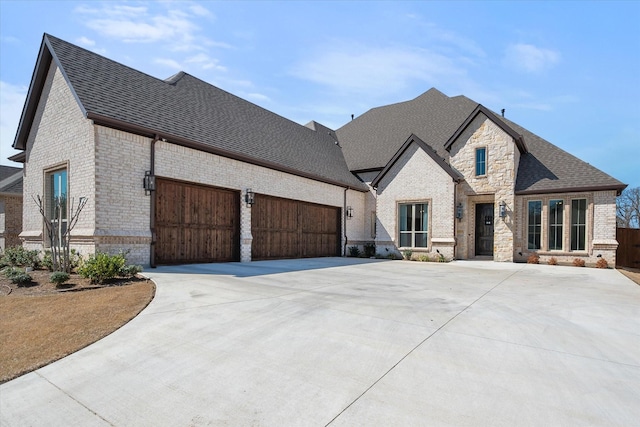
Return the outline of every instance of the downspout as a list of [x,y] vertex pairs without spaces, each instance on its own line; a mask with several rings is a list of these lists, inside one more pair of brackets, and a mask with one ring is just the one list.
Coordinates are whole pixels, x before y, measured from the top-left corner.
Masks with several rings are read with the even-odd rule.
[[454,189],[453,212],[454,225],[453,230],[454,234],[453,236],[454,240],[453,251],[453,258],[455,261],[456,257],[457,239],[457,234],[458,222],[461,220],[457,218],[457,207],[456,203],[457,199],[457,191],[459,182],[458,182],[454,180]]
[[[155,213],[156,191],[150,191],[150,230],[151,234],[150,253],[150,268],[156,268],[155,259],[155,245],[156,241],[155,224]],[[160,140],[160,136],[156,134],[151,142],[150,149],[150,172],[151,176],[155,176],[155,145],[158,140]]]
[[343,209],[342,213],[343,229],[344,239],[343,252],[342,256],[346,256],[347,252],[346,247],[347,249],[347,244],[348,240],[347,235],[347,218],[346,214],[347,204],[347,192],[349,188],[345,186],[343,196]]

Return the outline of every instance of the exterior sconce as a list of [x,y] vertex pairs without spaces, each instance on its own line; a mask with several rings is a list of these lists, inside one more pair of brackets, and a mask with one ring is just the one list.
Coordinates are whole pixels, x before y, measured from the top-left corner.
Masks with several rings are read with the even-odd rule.
[[153,190],[154,192],[156,188],[155,181],[155,176],[151,174],[151,170],[147,170],[146,172],[145,170],[145,175],[143,181],[143,186],[145,191],[145,195],[150,195]]
[[245,197],[245,201],[247,206],[250,207],[255,203],[255,194],[252,190],[251,188],[247,188],[246,191]]
[[506,216],[506,203],[503,201],[501,201],[499,205],[499,214],[500,218],[504,219]]
[[462,203],[458,203],[458,204],[456,207],[456,217],[459,221],[460,220],[463,218],[463,207]]
[[353,208],[351,206],[347,206],[345,215],[347,219],[351,219],[353,216]]

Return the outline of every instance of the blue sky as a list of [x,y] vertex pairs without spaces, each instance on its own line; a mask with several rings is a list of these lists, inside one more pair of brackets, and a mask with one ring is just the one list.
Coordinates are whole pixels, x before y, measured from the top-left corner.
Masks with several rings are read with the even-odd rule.
[[510,119],[633,187],[640,186],[640,1],[613,2],[196,2],[178,1],[142,2],[0,1],[0,163],[13,164],[5,158],[15,153],[11,146],[44,31],[164,80],[181,70],[302,124],[314,119],[334,129],[373,107],[413,99],[433,86],[450,96],[463,94],[497,112],[504,108]]

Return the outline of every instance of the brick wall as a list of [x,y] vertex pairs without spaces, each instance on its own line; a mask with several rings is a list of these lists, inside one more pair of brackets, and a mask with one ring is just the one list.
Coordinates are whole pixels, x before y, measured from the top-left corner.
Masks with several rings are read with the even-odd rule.
[[24,241],[24,246],[30,249],[43,249],[43,220],[32,197],[45,195],[44,175],[46,170],[64,167],[68,169],[69,192],[68,197],[77,203],[79,197],[87,197],[88,201],[72,234],[72,247],[84,254],[93,253],[95,246],[93,240],[95,225],[94,140],[94,128],[90,120],[85,119],[63,76],[53,62],[46,79],[42,94],[28,139],[26,149],[26,161],[24,171],[23,194],[23,230],[20,236]]
[[383,255],[393,252],[399,255],[398,227],[397,220],[399,203],[429,203],[428,248],[412,248],[415,253],[421,252],[436,254],[436,248],[448,259],[454,258],[454,236],[453,210],[454,202],[454,183],[451,177],[426,153],[415,144],[411,144],[378,184],[377,193],[377,227],[376,244],[378,253]]
[[23,204],[22,195],[4,194],[0,196],[0,251],[2,251],[6,248],[14,246],[20,245],[21,241],[19,235],[22,230],[22,208]]
[[[575,258],[583,259],[587,264],[592,265],[598,261],[598,255],[606,259],[610,266],[615,265],[616,251],[618,244],[616,237],[616,191],[601,191],[596,192],[562,193],[520,196],[516,197],[518,227],[516,235],[516,244],[514,250],[514,257],[516,261],[526,261],[529,255],[536,252],[540,257],[540,263],[547,263],[552,256],[560,263],[571,264]],[[587,205],[586,232],[586,245],[584,251],[570,251],[571,215],[571,203],[572,199],[586,199]],[[548,216],[550,200],[560,200],[564,201],[563,218],[563,250],[548,250],[549,223]],[[529,250],[527,246],[528,201],[541,201],[542,207],[541,240],[541,250]]]

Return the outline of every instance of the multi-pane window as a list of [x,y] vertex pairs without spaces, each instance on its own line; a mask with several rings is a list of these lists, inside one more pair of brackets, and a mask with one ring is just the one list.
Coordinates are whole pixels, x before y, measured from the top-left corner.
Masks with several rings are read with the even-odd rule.
[[587,206],[586,199],[574,199],[571,204],[571,251],[581,250],[579,251],[585,250],[586,230],[586,210]]
[[479,176],[486,175],[486,148],[482,147],[484,148],[477,148],[476,151],[476,176]]
[[399,237],[400,247],[428,247],[428,203],[418,203],[416,204],[399,204]]
[[542,207],[542,201],[528,201],[528,249],[532,249],[537,250],[541,248],[541,229]]
[[549,250],[563,250],[563,200],[550,200],[549,205]]

